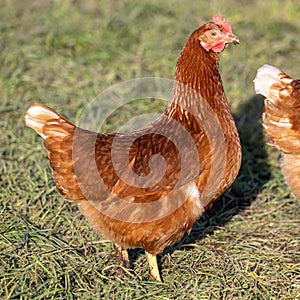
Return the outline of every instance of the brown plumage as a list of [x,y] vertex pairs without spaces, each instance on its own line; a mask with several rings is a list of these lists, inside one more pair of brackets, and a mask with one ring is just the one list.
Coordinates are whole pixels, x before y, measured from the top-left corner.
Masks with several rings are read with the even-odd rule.
[[[115,243],[119,249],[144,248],[150,267],[150,275],[156,280],[161,280],[157,266],[156,255],[163,251],[165,247],[181,239],[185,233],[190,231],[194,223],[234,181],[240,168],[241,156],[241,147],[237,131],[225,96],[219,71],[218,54],[230,43],[239,43],[237,37],[233,35],[229,24],[219,16],[214,16],[212,21],[194,31],[182,51],[177,64],[176,73],[171,102],[160,117],[140,130],[127,134],[99,134],[78,128],[51,109],[41,104],[32,104],[26,112],[26,125],[37,131],[44,139],[57,188],[66,200],[78,203],[80,209],[91,225]],[[122,251],[123,259],[128,260],[126,252]]]
[[269,65],[265,65],[258,70],[257,75],[254,81],[256,92],[265,96],[265,107],[262,118],[266,134],[270,140],[269,144],[280,150],[282,154],[281,168],[286,181],[296,196],[300,198],[300,80],[295,80],[275,67]]

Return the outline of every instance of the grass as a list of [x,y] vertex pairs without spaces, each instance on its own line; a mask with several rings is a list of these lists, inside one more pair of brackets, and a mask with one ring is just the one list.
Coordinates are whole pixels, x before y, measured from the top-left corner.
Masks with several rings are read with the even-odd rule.
[[[0,126],[1,130],[0,143],[1,156],[0,165],[0,299],[300,299],[299,202],[285,184],[279,168],[279,153],[265,144],[261,124],[262,98],[254,96],[252,82],[257,68],[266,63],[274,64],[299,79],[300,19],[300,4],[296,1],[219,1],[188,1],[159,3],[150,0],[113,2],[109,1],[14,1],[6,0],[0,9]],[[31,102],[40,101],[51,106],[72,120],[78,119],[85,106],[111,85],[135,78],[151,76],[173,78],[177,57],[189,34],[199,25],[207,21],[218,11],[228,18],[241,42],[239,47],[229,47],[221,56],[221,68],[224,85],[240,134],[243,147],[243,166],[234,185],[194,227],[193,232],[159,258],[165,283],[148,282],[148,270],[145,257],[140,251],[132,251],[135,271],[127,276],[115,277],[116,264],[107,257],[112,249],[111,243],[91,229],[76,207],[63,200],[56,190],[41,139],[31,130],[24,127],[24,112]],[[160,112],[163,104],[158,101],[150,106],[148,101],[137,101],[132,109],[130,105],[106,124],[108,131],[117,128],[132,115],[151,111]]]

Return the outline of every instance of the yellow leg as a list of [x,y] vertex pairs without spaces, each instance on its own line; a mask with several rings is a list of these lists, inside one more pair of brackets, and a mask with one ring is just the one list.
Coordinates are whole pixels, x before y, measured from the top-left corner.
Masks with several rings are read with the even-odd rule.
[[158,267],[157,259],[156,255],[153,255],[145,251],[147,260],[149,265],[150,272],[150,276],[153,280],[161,282],[162,281],[160,275]]

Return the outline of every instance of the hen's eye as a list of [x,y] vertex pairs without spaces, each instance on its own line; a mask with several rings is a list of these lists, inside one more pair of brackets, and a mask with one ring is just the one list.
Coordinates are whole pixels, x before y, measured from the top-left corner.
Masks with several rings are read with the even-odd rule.
[[217,32],[215,31],[211,31],[210,35],[213,37],[217,36]]

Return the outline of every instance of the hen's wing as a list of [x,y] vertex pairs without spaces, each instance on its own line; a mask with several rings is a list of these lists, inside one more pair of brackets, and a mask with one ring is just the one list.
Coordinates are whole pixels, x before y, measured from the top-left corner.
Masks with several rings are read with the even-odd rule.
[[[128,202],[153,202],[168,194],[172,189],[181,187],[197,177],[201,172],[199,164],[195,163],[198,149],[195,150],[195,141],[190,147],[185,138],[171,126],[167,126],[165,122],[157,122],[149,125],[142,131],[136,132],[130,135],[118,134],[99,134],[78,128],[50,108],[38,103],[30,105],[25,117],[26,125],[36,130],[44,139],[57,188],[68,201],[78,202],[87,199],[94,202],[105,200],[109,202],[119,197]],[[202,160],[202,165],[206,165],[209,158],[209,148],[206,152],[206,161]],[[163,128],[159,129],[158,124],[163,124]],[[177,138],[177,144],[173,143]],[[180,154],[178,149],[182,150]]]
[[270,144],[280,150],[283,154],[282,167],[282,171],[289,185],[297,196],[300,197],[300,115],[300,81],[293,79],[289,76],[275,67],[269,65],[265,65],[258,70],[254,83],[256,92],[265,96],[265,109],[263,113],[263,124],[266,133],[270,140]]

